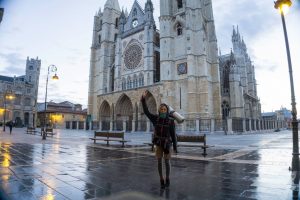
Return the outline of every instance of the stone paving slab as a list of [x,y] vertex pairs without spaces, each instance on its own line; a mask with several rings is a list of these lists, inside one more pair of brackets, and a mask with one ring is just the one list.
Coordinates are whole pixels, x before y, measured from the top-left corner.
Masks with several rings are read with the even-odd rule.
[[172,157],[171,188],[164,190],[160,189],[155,156],[149,147],[142,144],[150,139],[151,134],[133,133],[135,134],[126,133],[126,137],[133,141],[126,148],[122,148],[118,145],[93,144],[88,138],[93,132],[65,131],[58,130],[58,135],[43,141],[40,136],[24,134],[23,129],[14,129],[13,134],[0,133],[0,192],[9,199],[101,199],[105,198],[112,199],[218,199],[293,199],[293,194],[298,199],[299,184],[294,184],[291,173],[288,169],[290,165],[292,148],[291,133],[287,131],[277,133],[237,135],[226,136],[222,135],[208,135],[208,144],[215,146],[207,150],[208,156],[202,156],[202,149],[195,147],[179,147],[180,153]]

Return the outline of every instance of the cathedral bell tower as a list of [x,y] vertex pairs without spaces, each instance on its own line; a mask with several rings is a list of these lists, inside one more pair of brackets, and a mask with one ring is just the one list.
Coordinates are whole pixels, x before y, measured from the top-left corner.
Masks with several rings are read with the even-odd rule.
[[99,11],[94,17],[93,40],[92,38],[91,55],[90,67],[89,88],[88,113],[92,115],[93,119],[95,119],[97,115],[97,110],[95,106],[97,101],[97,95],[105,94],[112,90],[113,80],[112,75],[115,64],[115,47],[116,49],[115,41],[118,35],[119,31],[119,18],[121,14],[119,5],[118,0],[107,0],[105,4],[103,12],[99,8]]
[[163,94],[162,101],[172,105],[176,105],[175,109],[185,114],[187,118],[215,119],[221,116],[221,111],[220,107],[221,103],[219,70],[218,59],[217,44],[211,0],[160,0],[161,15],[159,19],[160,23],[160,68],[161,80],[163,84]]

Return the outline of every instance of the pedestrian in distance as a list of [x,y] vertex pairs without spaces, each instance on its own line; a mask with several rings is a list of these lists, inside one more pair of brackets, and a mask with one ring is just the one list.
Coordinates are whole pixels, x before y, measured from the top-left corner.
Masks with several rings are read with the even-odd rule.
[[[170,185],[170,175],[171,167],[170,163],[171,155],[171,146],[173,143],[173,149],[177,154],[177,146],[175,130],[175,126],[174,119],[169,113],[169,107],[165,104],[161,104],[159,107],[158,114],[153,114],[149,112],[146,102],[146,98],[148,91],[145,91],[142,96],[141,99],[142,104],[145,115],[149,118],[152,123],[154,127],[154,136],[152,141],[155,146],[155,155],[157,159],[158,171],[160,177],[160,181],[161,189],[168,188]],[[164,157],[166,173],[164,179],[162,169],[163,165],[162,161]]]
[[8,125],[9,126],[10,134],[12,133],[13,123],[13,121],[10,121]]

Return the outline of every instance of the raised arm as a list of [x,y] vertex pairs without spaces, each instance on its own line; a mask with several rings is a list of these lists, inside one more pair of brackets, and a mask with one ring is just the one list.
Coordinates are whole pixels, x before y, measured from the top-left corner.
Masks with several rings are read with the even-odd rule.
[[157,117],[157,116],[149,112],[148,108],[146,104],[146,101],[144,95],[143,95],[141,99],[143,110],[145,114],[150,120],[152,123],[156,121]]

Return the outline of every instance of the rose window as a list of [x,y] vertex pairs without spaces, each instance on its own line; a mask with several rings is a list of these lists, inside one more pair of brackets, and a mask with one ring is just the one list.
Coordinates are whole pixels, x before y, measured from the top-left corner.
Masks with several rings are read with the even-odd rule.
[[126,49],[124,54],[125,58],[124,57],[125,66],[129,69],[134,69],[139,66],[140,63],[142,59],[142,49],[139,45],[135,44],[132,44]]

